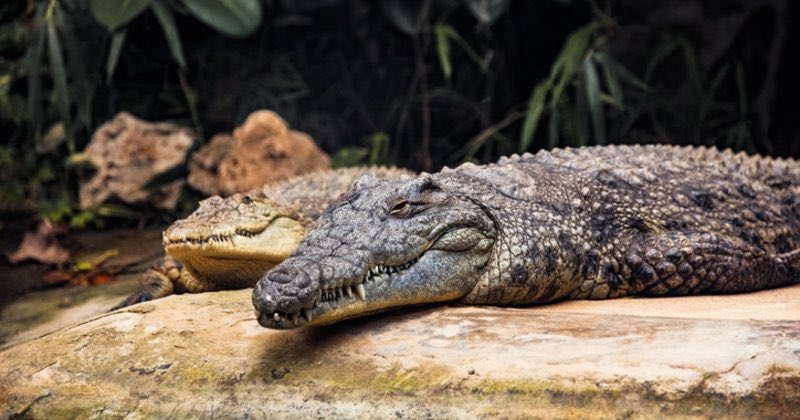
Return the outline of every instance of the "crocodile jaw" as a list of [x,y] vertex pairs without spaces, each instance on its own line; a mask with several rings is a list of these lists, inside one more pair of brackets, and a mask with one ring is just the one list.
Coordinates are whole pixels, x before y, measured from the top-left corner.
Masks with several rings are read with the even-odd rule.
[[397,307],[456,300],[470,292],[484,271],[492,253],[498,230],[486,209],[468,197],[448,192],[447,186],[437,184],[428,173],[411,180],[378,181],[366,176],[360,178],[351,191],[325,212],[294,254],[260,278],[253,290],[253,302],[259,322],[265,327],[282,329],[308,325],[322,325]]
[[329,286],[319,288],[313,306],[290,312],[272,311],[262,311],[261,300],[268,300],[270,295],[262,290],[264,283],[256,285],[253,296],[258,322],[265,327],[275,329],[289,329],[304,326],[323,326],[351,318],[359,317],[400,307],[413,306],[458,300],[471,291],[478,281],[478,275],[486,264],[494,240],[474,231],[474,241],[468,249],[459,251],[435,249],[436,242],[430,248],[408,261],[398,264],[378,264],[366,270],[364,275],[335,282],[327,282]]
[[163,240],[164,248],[167,254],[174,257],[183,262],[201,259],[264,261],[273,265],[282,261],[295,251],[307,232],[306,228],[303,223],[290,217],[279,216],[265,222],[260,226],[250,226],[231,231],[221,231],[210,233],[195,232],[194,237],[181,235],[170,231],[165,232]]

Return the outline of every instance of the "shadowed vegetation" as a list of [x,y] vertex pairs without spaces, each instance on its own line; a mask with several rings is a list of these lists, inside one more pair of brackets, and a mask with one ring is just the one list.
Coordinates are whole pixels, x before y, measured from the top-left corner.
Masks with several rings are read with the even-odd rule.
[[334,164],[387,163],[428,171],[470,160],[487,162],[510,153],[546,148],[611,143],[664,143],[709,145],[783,156],[800,156],[798,66],[798,6],[791,1],[704,1],[662,2],[551,0],[533,2],[505,0],[262,1],[258,0],[203,1],[173,0],[31,0],[0,5],[0,130],[5,137],[0,150],[0,200],[3,210],[35,211],[80,227],[108,216],[137,216],[119,205],[80,211],[75,203],[78,174],[92,170],[69,158],[84,147],[94,129],[122,109],[149,120],[168,120],[192,126],[203,140],[218,132],[229,131],[254,109],[271,107],[294,127],[309,133],[334,157]]

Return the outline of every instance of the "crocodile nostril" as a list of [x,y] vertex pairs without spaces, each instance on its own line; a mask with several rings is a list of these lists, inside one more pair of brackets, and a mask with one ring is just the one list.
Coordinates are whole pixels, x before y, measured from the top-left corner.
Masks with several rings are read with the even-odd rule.
[[283,267],[279,266],[264,275],[256,284],[253,291],[252,301],[256,310],[266,322],[271,323],[268,318],[273,316],[275,312],[296,313],[303,308],[310,308],[315,304],[319,288],[313,278],[308,274],[304,268],[296,267]]
[[294,270],[287,268],[278,268],[273,270],[267,275],[267,279],[272,282],[277,283],[284,284],[292,282],[296,278],[298,273]]
[[311,278],[306,272],[302,270],[298,270],[297,274],[295,278],[294,283],[298,288],[303,289],[308,288],[311,284]]

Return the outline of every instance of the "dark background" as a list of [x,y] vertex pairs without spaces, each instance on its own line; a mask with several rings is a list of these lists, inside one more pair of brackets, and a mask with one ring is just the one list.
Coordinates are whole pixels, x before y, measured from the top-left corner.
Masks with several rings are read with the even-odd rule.
[[[172,9],[186,67],[178,65],[160,21],[147,9],[125,25],[126,37],[112,75],[107,71],[112,33],[93,17],[89,0],[4,2],[0,9],[0,134],[0,206],[4,212],[38,212],[48,217],[68,219],[76,214],[77,169],[66,164],[71,154],[84,148],[95,128],[123,109],[149,120],[167,120],[191,126],[206,140],[217,132],[229,132],[253,110],[269,107],[283,116],[294,128],[310,133],[338,165],[385,163],[432,171],[469,160],[486,163],[506,154],[545,148],[611,143],[660,143],[709,145],[777,156],[800,157],[800,69],[797,1],[783,0],[700,1],[560,0],[367,1],[363,0],[263,1],[259,27],[245,37],[230,37],[194,17],[178,0],[161,2]],[[35,62],[37,36],[51,24],[58,35],[69,101],[63,105],[49,39]],[[47,7],[57,4],[49,22]],[[532,93],[541,85],[540,98]]]

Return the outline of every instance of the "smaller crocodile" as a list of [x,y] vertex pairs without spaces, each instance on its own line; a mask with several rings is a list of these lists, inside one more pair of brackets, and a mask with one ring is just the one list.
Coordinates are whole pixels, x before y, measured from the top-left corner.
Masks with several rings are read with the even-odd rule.
[[261,275],[286,258],[297,248],[313,223],[328,206],[351,187],[354,182],[365,173],[380,179],[400,179],[414,176],[412,172],[401,169],[375,166],[339,169],[312,173],[244,194],[240,193],[226,198],[214,196],[201,201],[197,210],[186,218],[176,221],[163,232],[163,245],[167,256],[158,260],[143,275],[137,291],[111,310],[177,293],[191,293],[252,287]]

